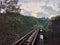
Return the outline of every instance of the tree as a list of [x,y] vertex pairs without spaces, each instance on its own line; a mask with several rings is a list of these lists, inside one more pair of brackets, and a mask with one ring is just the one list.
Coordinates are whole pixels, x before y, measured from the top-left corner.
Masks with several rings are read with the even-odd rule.
[[20,6],[21,5],[17,5],[19,0],[2,0],[4,1],[1,0],[0,3],[0,13],[19,13],[21,11]]

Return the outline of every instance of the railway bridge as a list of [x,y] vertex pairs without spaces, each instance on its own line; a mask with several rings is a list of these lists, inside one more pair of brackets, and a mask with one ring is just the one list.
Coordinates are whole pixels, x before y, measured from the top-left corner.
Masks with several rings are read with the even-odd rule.
[[42,35],[42,31],[39,31],[42,29],[39,28],[37,28],[33,30],[24,36],[13,44],[11,45],[43,45],[43,37],[41,38],[40,36]]

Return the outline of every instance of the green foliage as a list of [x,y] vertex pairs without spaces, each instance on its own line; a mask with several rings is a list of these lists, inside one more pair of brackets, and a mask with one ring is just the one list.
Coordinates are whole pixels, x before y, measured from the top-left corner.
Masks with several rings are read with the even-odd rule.
[[[58,44],[58,42],[56,40],[59,39],[58,41],[60,40],[60,30],[59,30],[60,29],[60,16],[53,17],[50,21],[46,29],[49,30],[45,33],[45,35],[48,38],[48,45],[49,45],[49,42],[51,45],[50,41],[55,43],[56,42]],[[55,40],[54,40],[55,39]],[[54,42],[55,41],[55,42]]]
[[40,25],[44,26],[48,21],[49,23],[49,19],[47,18],[38,18],[38,20],[40,24]]
[[42,29],[43,29],[44,33],[47,32],[46,28],[50,20],[47,18],[38,18],[38,20],[40,24]]
[[[8,14],[4,15],[0,15],[0,34],[1,44],[4,45],[10,45],[19,39],[23,36],[30,31],[35,27],[37,27],[34,25],[38,25],[38,20],[37,22],[36,18],[26,16],[18,15],[14,14],[16,15],[9,15],[11,14],[7,15]],[[2,42],[2,40],[3,40],[3,41]]]

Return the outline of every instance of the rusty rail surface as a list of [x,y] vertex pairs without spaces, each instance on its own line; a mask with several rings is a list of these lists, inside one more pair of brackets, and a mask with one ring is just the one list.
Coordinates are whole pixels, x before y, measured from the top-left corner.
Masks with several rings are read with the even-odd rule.
[[39,30],[40,29],[36,29],[34,30],[33,30],[24,36],[13,44],[14,45],[33,45],[38,34]]

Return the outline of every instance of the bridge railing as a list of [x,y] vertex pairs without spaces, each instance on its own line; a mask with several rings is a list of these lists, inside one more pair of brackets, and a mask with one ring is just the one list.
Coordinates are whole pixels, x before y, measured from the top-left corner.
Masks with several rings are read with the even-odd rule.
[[39,30],[40,29],[36,29],[34,30],[33,30],[24,36],[13,44],[11,45],[33,45],[38,34]]

